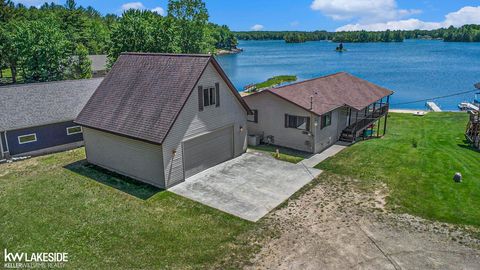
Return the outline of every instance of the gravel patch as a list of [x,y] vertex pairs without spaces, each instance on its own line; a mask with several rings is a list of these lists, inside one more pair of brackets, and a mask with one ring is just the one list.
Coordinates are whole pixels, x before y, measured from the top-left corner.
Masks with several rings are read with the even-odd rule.
[[479,232],[477,228],[456,226],[439,222],[433,222],[409,215],[391,213],[385,207],[388,190],[385,185],[377,185],[366,188],[362,182],[347,177],[326,173],[319,177],[317,183],[300,195],[288,201],[284,206],[269,214],[264,221],[265,226],[277,232],[271,236],[259,240],[262,247],[246,268],[251,269],[478,269],[480,262],[480,241],[473,235]]

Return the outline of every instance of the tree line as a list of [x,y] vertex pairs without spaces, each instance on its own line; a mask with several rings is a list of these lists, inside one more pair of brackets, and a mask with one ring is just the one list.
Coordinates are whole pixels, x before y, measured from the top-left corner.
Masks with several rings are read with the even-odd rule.
[[338,32],[316,31],[311,32],[301,31],[256,31],[234,32],[235,36],[241,40],[284,40],[288,43],[297,43],[309,41],[315,41],[328,40],[336,42],[402,42],[406,39],[440,39],[446,42],[480,42],[480,25],[465,25],[457,28],[452,26],[448,28],[443,28],[435,30],[397,30],[393,31],[389,30],[383,31],[350,31]]
[[167,15],[163,16],[155,12],[144,10],[127,10],[120,16],[113,14],[103,15],[92,7],[78,6],[75,0],[67,0],[65,4],[46,3],[39,7],[27,7],[21,4],[15,4],[9,0],[0,0],[0,77],[9,76],[8,82],[36,82],[69,79],[90,78],[92,74],[89,54],[108,54],[109,64],[113,63],[122,52],[206,53],[215,53],[217,49],[231,49],[237,47],[237,39],[227,26],[221,26],[209,22],[208,12],[202,0],[169,0]]

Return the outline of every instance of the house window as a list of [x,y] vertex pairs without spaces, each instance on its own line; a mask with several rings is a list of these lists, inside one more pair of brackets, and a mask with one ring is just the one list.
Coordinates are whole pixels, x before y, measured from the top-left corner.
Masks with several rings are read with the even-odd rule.
[[286,114],[285,117],[285,127],[288,128],[292,128],[309,131],[310,129],[310,119],[309,117],[295,116]]
[[211,87],[212,88],[205,88],[203,91],[204,108],[205,107],[206,107],[217,104],[216,103],[216,93],[215,88]]
[[321,121],[321,127],[322,129],[327,127],[331,125],[331,112],[328,113],[323,115],[322,114]]
[[18,140],[19,144],[25,144],[35,142],[37,141],[37,138],[35,133],[26,135],[18,136]]
[[248,115],[247,117],[247,121],[249,122],[258,123],[258,110],[252,110],[253,114],[252,115]]
[[72,135],[80,133],[82,133],[82,129],[81,126],[72,126],[74,127],[69,127],[65,130],[67,130],[67,135]]

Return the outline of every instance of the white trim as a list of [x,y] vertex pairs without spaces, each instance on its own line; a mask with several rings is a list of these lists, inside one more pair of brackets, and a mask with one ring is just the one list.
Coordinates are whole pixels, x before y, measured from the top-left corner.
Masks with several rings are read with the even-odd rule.
[[[4,158],[4,154],[3,143],[0,137],[0,158],[2,159]],[[0,133],[1,135],[1,131]]]
[[[36,133],[32,133],[32,134],[21,135],[17,137],[19,145],[20,144],[25,144],[32,143],[37,141],[37,138]],[[34,136],[34,140],[25,142],[21,142],[21,140],[20,139],[24,137],[31,136],[33,135]]]
[[4,131],[4,136],[6,149],[4,150],[6,150],[5,153],[9,153],[9,146],[7,138],[7,131]]
[[[71,135],[78,134],[83,132],[83,130],[81,126],[77,125],[78,126],[74,126],[68,127],[66,128],[67,134],[67,135]],[[71,132],[68,130],[73,128],[80,128],[80,131],[76,132]]]

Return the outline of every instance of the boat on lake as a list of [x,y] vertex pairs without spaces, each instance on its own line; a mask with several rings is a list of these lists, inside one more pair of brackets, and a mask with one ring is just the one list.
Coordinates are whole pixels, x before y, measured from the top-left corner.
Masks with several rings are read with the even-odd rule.
[[348,51],[344,48],[343,43],[340,43],[339,46],[336,47],[335,51],[338,52],[344,52]]

